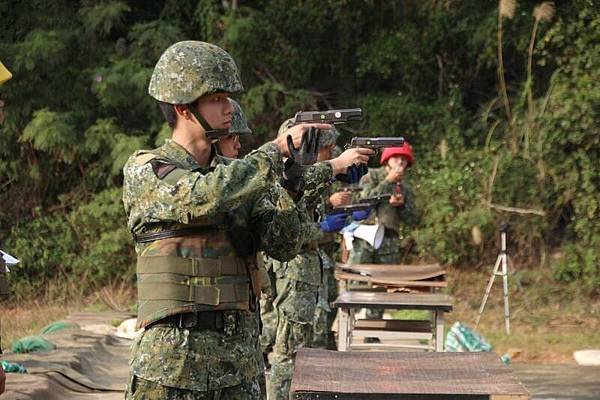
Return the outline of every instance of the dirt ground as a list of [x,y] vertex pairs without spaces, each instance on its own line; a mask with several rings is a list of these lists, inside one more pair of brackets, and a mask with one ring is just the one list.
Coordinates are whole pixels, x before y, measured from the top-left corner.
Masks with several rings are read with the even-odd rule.
[[[600,299],[593,299],[579,294],[576,285],[558,285],[551,279],[549,271],[539,269],[518,269],[510,275],[511,335],[505,335],[504,328],[501,281],[497,278],[478,330],[499,354],[509,353],[514,362],[574,364],[573,351],[600,347]],[[135,290],[118,284],[104,289],[85,299],[73,299],[57,301],[47,298],[21,304],[7,303],[2,305],[0,333],[2,337],[2,345],[6,348],[15,340],[24,336],[38,333],[40,329],[51,322],[59,320],[76,311],[132,311],[135,303]],[[454,297],[454,309],[447,317],[447,329],[456,320],[474,328],[478,309],[491,271],[468,268],[449,268],[447,292]]]
[[[511,320],[511,334],[507,335],[504,329],[504,317],[502,287],[501,279],[497,277],[477,332],[483,335],[499,354],[508,353],[513,360],[521,362],[574,364],[573,352],[580,349],[600,348],[600,300],[587,297],[580,294],[576,285],[557,285],[551,278],[549,271],[541,268],[534,269],[518,269],[509,276],[509,300]],[[448,291],[455,299],[453,312],[448,315],[448,327],[456,320],[474,328],[477,315],[491,271],[478,271],[450,268],[448,276],[449,285]]]

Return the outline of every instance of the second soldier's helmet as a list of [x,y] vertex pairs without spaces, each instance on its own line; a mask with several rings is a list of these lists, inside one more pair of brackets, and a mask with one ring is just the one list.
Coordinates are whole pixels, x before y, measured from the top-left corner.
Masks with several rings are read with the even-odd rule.
[[229,100],[233,108],[232,117],[232,123],[228,133],[232,134],[236,134],[241,135],[252,134],[252,130],[250,129],[248,125],[241,107],[238,102],[230,98]]
[[182,41],[172,45],[162,54],[156,65],[151,78],[148,91],[151,96],[159,101],[171,104],[188,104],[205,95],[222,92],[229,93],[236,93],[241,92],[243,88],[237,67],[233,59],[226,51],[215,45],[199,41]]
[[[319,135],[319,149],[321,149],[336,143],[338,136],[339,138],[339,133],[333,125],[331,129],[323,130],[321,128]],[[290,118],[282,123],[280,127],[278,132],[278,136],[280,136],[294,125],[294,119]]]

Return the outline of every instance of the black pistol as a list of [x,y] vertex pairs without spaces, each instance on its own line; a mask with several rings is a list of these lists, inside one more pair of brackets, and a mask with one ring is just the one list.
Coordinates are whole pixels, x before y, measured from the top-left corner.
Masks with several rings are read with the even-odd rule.
[[405,141],[403,137],[352,137],[350,144],[346,147],[350,148],[354,148],[358,147],[363,148],[368,148],[377,150],[382,148],[397,147],[402,147]]
[[362,121],[362,108],[354,108],[352,109],[343,109],[320,111],[300,111],[295,114],[294,120],[294,124],[307,123],[321,123],[338,124],[353,121]]

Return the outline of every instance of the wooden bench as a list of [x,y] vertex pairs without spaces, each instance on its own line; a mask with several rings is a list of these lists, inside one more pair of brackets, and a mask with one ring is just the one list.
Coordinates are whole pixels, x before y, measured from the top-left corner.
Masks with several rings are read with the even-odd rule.
[[297,354],[291,388],[291,398],[298,400],[340,400],[344,399],[395,400],[527,400],[531,397],[524,386],[508,367],[503,365],[496,353],[426,353],[404,352],[338,352],[319,349],[301,348]]
[[[449,295],[435,293],[429,294],[395,293],[350,291],[341,293],[333,303],[334,307],[339,308],[338,327],[338,351],[366,348],[413,348],[443,352],[444,327],[444,313],[452,310],[452,299]],[[362,308],[374,309],[413,310],[426,310],[432,313],[432,321],[415,320],[355,320],[355,310]],[[410,344],[400,343],[396,344],[368,343],[354,343],[353,339],[358,336],[377,337],[381,339],[396,340],[409,339],[419,341],[427,341],[427,344]]]

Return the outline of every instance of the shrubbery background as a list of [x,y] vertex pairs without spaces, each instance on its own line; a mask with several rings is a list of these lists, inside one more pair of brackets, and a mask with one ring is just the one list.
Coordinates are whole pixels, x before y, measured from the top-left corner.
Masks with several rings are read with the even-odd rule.
[[[132,150],[161,143],[168,133],[157,107],[146,92],[153,66],[164,49],[175,41],[191,39],[214,42],[229,50],[239,64],[246,90],[239,98],[257,135],[248,145],[255,145],[274,136],[280,122],[300,109],[362,107],[367,118],[362,125],[345,127],[343,140],[353,135],[405,135],[415,147],[417,163],[411,175],[422,214],[420,227],[412,232],[415,255],[467,267],[492,262],[497,253],[497,228],[501,221],[511,221],[511,248],[520,267],[541,265],[560,282],[578,281],[584,293],[600,293],[600,226],[599,222],[600,174],[600,6],[593,0],[560,1],[552,20],[533,14],[537,1],[519,1],[513,18],[499,17],[497,3],[474,0],[384,0],[224,1],[194,0],[138,1],[34,1],[0,4],[0,55],[15,77],[1,88],[7,120],[0,134],[0,235],[3,247],[24,261],[11,273],[17,297],[33,296],[52,282],[77,282],[82,291],[124,278],[133,282],[134,258],[120,199],[121,167]],[[498,42],[502,48],[506,98],[499,79]],[[538,214],[506,212],[496,206],[532,210]]]

